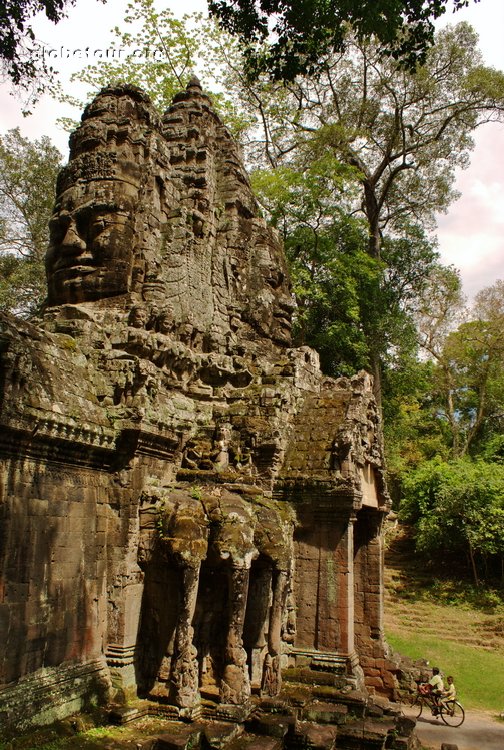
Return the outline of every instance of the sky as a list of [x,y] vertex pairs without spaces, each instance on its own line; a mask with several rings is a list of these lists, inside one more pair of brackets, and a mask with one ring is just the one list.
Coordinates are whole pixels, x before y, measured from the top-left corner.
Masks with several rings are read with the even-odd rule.
[[[458,171],[455,186],[462,196],[451,207],[447,214],[439,216],[437,234],[442,262],[456,266],[460,270],[465,293],[470,300],[481,289],[504,277],[504,124],[492,123],[481,127],[475,134],[476,147],[472,153],[470,168]],[[63,85],[73,94],[75,84],[69,84],[70,74],[87,64],[85,54],[96,59],[103,57],[113,38],[111,30],[123,17],[128,0],[110,0],[105,4],[92,0],[77,0],[76,7],[69,7],[68,18],[55,25],[44,19],[37,19],[34,25],[37,37],[53,49],[52,65],[59,71]],[[0,87],[0,135],[18,125],[24,136],[34,139],[48,134],[66,159],[68,155],[68,134],[56,124],[58,117],[67,116],[76,117],[75,113],[45,96],[28,117],[22,117],[22,103],[10,94],[7,85]],[[478,32],[485,64],[504,71],[504,0],[482,0],[455,14],[447,13],[442,22],[468,21]],[[164,5],[170,7],[175,14],[206,9],[205,0],[184,0],[183,6],[175,0],[165,0]]]

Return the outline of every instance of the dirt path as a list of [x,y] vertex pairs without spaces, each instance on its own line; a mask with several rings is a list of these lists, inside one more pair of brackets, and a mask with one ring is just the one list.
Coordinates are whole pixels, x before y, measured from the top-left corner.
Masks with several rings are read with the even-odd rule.
[[[464,724],[456,728],[448,727],[434,717],[422,715],[417,721],[416,732],[423,745],[433,749],[440,750],[442,742],[456,744],[459,750],[504,750],[504,723],[497,720],[485,714],[474,712],[466,712]],[[407,708],[404,711],[406,715],[412,716],[411,710]]]

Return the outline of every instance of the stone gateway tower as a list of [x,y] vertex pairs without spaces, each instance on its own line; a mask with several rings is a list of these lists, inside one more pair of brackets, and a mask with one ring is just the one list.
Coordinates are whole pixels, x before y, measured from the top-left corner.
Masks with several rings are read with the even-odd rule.
[[382,622],[383,599],[381,526],[390,504],[384,483],[380,424],[368,374],[334,380],[322,376],[316,351],[291,346],[292,299],[282,244],[260,215],[236,146],[194,78],[161,118],[141,91],[129,86],[105,88],[90,104],[70,142],[70,160],[59,176],[47,261],[48,299],[42,319],[29,323],[2,318],[0,340],[1,379],[0,444],[0,717],[4,725],[24,729],[102,702],[126,703],[137,696],[169,706],[173,716],[201,716],[202,696],[218,717],[237,719],[245,715],[253,695],[276,696],[290,680],[324,682],[345,689],[391,692],[395,681],[387,668]]

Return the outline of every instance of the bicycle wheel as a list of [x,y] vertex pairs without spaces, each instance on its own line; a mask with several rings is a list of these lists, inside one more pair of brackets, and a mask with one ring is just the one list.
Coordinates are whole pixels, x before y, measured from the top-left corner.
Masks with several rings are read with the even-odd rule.
[[449,726],[456,727],[460,726],[464,721],[465,717],[465,713],[461,704],[456,701],[449,701],[441,707],[441,717],[444,723]]
[[414,712],[416,718],[420,717],[422,713],[424,705],[424,701],[422,697],[421,696],[417,696],[413,704],[412,705],[412,709]]

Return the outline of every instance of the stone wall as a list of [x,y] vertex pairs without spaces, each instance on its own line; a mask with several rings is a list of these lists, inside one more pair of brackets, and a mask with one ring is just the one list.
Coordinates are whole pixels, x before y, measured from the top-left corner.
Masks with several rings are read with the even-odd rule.
[[137,695],[172,706],[173,715],[197,717],[202,695],[215,701],[223,717],[239,717],[255,692],[272,697],[282,690],[282,671],[297,668],[333,673],[342,685],[390,692],[394,682],[384,657],[381,522],[390,505],[383,477],[381,431],[370,377],[364,373],[334,382],[322,376],[316,351],[291,346],[292,303],[285,257],[277,234],[261,218],[236,146],[194,78],[161,118],[141,91],[129,86],[105,88],[87,109],[71,143],[70,159],[59,178],[47,260],[48,298],[43,317],[30,323],[1,318],[0,633],[7,646],[0,656],[0,715],[5,726],[21,730],[99,701],[127,702]]

